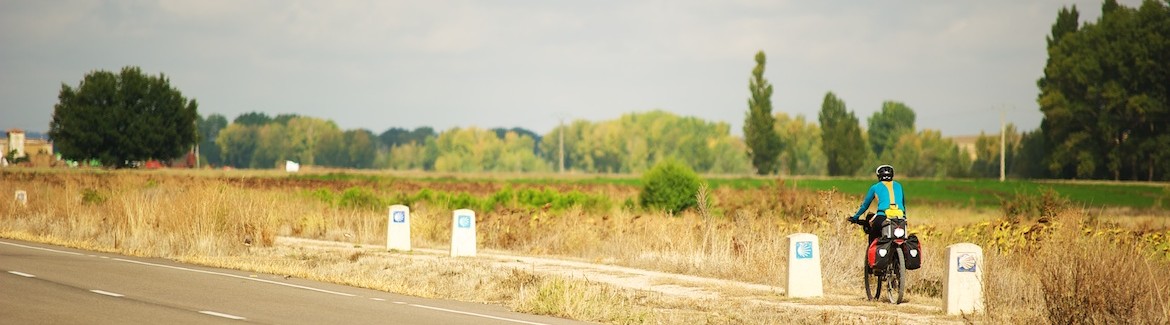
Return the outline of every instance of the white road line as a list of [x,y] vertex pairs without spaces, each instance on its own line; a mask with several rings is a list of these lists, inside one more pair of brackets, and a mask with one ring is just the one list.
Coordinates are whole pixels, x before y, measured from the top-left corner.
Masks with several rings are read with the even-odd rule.
[[174,266],[151,263],[125,259],[117,258],[112,260],[131,263],[142,265],[158,267],[200,273],[215,275],[260,282],[307,290],[349,297],[355,297],[356,295],[322,289],[267,280],[242,276],[225,273],[200,270]]
[[13,246],[21,247],[25,248],[41,250],[53,252],[74,255],[79,255],[84,256],[84,254],[73,252],[57,250],[32,246],[18,244],[1,241],[0,240],[0,244],[3,244]]
[[102,290],[98,290],[94,289],[96,290],[90,290],[90,291],[95,293],[113,297],[123,297],[124,295],[116,293],[104,291]]
[[226,318],[236,320],[245,320],[246,318],[238,316],[227,314],[211,311],[201,311],[198,313],[214,316]]
[[[304,286],[247,277],[224,273],[207,271],[166,265],[138,261],[118,258],[112,260],[150,266],[200,273],[223,276],[260,282],[296,288],[330,294],[351,297],[355,297],[356,295]],[[0,244],[3,244],[20,247],[47,251],[59,253],[84,256],[86,254],[51,249],[12,243],[0,241]],[[108,259],[110,257],[102,256],[101,258]]]
[[32,278],[36,276],[31,274],[15,271],[8,271],[8,273],[28,278]]
[[385,299],[379,298],[370,298],[371,300],[380,301],[385,301]]
[[[248,277],[224,273],[200,270],[174,266],[117,258],[112,260],[143,265],[215,275],[260,282],[307,290],[349,297],[356,297],[356,295],[298,285]],[[442,308],[395,301],[392,303],[433,310],[512,322],[524,324],[537,325],[549,325],[544,323],[532,322],[488,315],[461,311]],[[74,255],[86,255],[79,253],[36,247],[0,241],[1,244]],[[236,316],[209,311],[200,311],[200,313],[233,319],[243,320],[243,317]],[[121,297],[124,295],[98,290],[91,290],[92,292],[115,297]],[[102,258],[110,258],[108,257],[102,256]]]
[[481,314],[448,309],[436,307],[414,304],[408,304],[410,306],[433,310],[465,315],[480,317],[511,322],[534,325],[549,325],[544,323],[532,322],[514,319]]

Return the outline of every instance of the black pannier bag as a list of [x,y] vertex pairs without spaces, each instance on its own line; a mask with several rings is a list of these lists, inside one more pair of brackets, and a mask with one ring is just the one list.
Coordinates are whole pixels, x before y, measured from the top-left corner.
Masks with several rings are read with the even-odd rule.
[[885,268],[890,262],[894,253],[892,250],[892,239],[881,237],[883,238],[878,238],[873,241],[867,251],[867,262],[871,269],[880,270]]
[[923,253],[921,244],[916,234],[911,234],[903,244],[902,246],[905,260],[905,266],[907,270],[914,270],[920,268]]

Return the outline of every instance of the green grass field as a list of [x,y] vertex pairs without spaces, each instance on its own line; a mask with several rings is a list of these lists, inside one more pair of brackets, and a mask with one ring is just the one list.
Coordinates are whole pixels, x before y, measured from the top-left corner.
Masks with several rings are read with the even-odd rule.
[[[900,181],[904,186],[907,199],[914,202],[983,208],[998,208],[1002,200],[1019,194],[1028,195],[1038,195],[1049,189],[1077,204],[1092,207],[1126,207],[1140,209],[1164,208],[1170,206],[1170,184],[1154,183],[1131,183],[1010,180],[1004,182],[988,179],[979,180],[965,179],[909,179]],[[815,191],[835,189],[842,193],[862,196],[875,181],[868,179],[818,179],[795,178],[783,180],[783,185],[800,189]],[[640,186],[641,178],[613,176],[566,180],[548,179],[516,179],[509,182],[530,183],[542,183],[565,182],[584,184],[611,184]],[[756,188],[778,184],[778,179],[753,178],[708,178],[708,182],[713,188],[728,187],[739,189]]]
[[[998,207],[1003,199],[1012,197],[1017,194],[1037,195],[1049,189],[1068,199],[1073,203],[1090,207],[1126,207],[1140,209],[1164,208],[1170,203],[1170,187],[1136,183],[1102,183],[1027,181],[1013,180],[1002,182],[995,180],[911,180],[900,180],[904,187],[906,199],[911,202],[925,202],[933,204],[947,204],[980,208]],[[826,190],[834,188],[845,193],[864,193],[873,182],[868,180],[852,179],[830,179],[810,180],[791,180],[789,185],[799,188],[814,190]]]

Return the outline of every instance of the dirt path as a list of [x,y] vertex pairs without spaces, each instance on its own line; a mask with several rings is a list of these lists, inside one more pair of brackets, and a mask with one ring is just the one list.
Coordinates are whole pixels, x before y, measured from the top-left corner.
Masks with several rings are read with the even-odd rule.
[[[883,303],[865,301],[863,296],[829,294],[822,298],[794,299],[785,298],[783,287],[737,281],[655,271],[555,258],[523,256],[492,250],[480,250],[476,258],[492,261],[497,267],[518,269],[540,274],[553,275],[568,278],[575,278],[608,284],[620,288],[653,292],[672,297],[698,300],[721,299],[738,299],[747,303],[776,307],[855,314],[863,319],[877,316],[886,317],[895,316],[899,323],[963,323],[962,318],[944,315],[940,306],[930,304],[906,303],[895,306]],[[282,237],[277,239],[277,245],[286,245],[307,248],[330,249],[353,249],[355,244],[296,238]],[[449,250],[429,248],[413,248],[413,254],[419,258],[434,258],[449,255]],[[378,247],[370,245],[361,245],[367,249],[377,249]]]

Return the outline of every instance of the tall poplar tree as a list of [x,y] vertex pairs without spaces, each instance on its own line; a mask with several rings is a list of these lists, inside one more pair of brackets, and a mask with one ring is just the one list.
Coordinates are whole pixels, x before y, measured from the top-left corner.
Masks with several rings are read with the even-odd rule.
[[825,97],[818,117],[822,127],[822,144],[827,163],[827,169],[830,176],[841,176],[852,175],[859,170],[869,154],[861,134],[859,121],[853,112],[847,110],[845,103],[832,92],[828,92]]
[[774,130],[775,119],[772,112],[771,96],[773,92],[773,86],[763,77],[766,61],[765,52],[761,51],[755,55],[756,66],[753,70],[749,85],[751,96],[748,101],[749,108],[744,125],[745,142],[747,146],[747,153],[758,174],[762,175],[777,172],[779,165],[779,156],[783,148],[780,137]]

